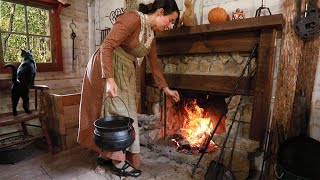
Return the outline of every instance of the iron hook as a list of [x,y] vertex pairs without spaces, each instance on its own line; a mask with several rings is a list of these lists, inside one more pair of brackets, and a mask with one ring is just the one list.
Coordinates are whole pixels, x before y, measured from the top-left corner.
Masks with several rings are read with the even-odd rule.
[[69,26],[72,30],[73,32],[74,30],[72,26],[73,24],[74,28],[78,27],[76,25],[73,21],[73,20],[72,18],[72,23],[69,24]]

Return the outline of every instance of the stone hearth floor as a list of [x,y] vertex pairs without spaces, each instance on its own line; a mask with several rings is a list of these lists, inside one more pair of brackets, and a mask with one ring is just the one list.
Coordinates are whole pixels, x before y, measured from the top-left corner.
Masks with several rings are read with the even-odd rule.
[[33,180],[37,179],[41,180],[54,179],[54,180],[59,179],[64,180],[68,179],[75,180],[101,180],[105,179],[110,180],[118,180],[122,179],[129,180],[181,180],[204,179],[204,170],[198,168],[193,179],[190,176],[192,167],[186,164],[180,164],[166,157],[154,152],[147,148],[142,146],[141,148],[142,164],[141,169],[143,173],[140,177],[136,178],[127,177],[127,178],[117,176],[110,173],[107,168],[101,167],[96,165],[97,154],[82,147],[78,146],[69,150],[53,155],[37,150],[33,152],[32,156],[20,162],[13,165],[0,165],[0,179],[4,179],[8,180],[15,179],[28,179]]

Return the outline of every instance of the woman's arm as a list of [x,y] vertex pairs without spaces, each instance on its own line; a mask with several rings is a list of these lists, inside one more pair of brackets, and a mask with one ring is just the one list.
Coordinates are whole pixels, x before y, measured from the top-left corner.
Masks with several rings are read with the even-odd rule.
[[179,93],[176,91],[169,88],[167,83],[162,72],[162,69],[157,57],[156,44],[156,40],[154,39],[152,43],[150,51],[148,55],[148,60],[151,71],[156,82],[159,88],[163,90],[165,94],[173,98],[176,102],[180,100]]
[[164,87],[168,87],[168,85],[166,81],[162,72],[162,68],[160,64],[157,55],[156,42],[155,38],[152,43],[150,48],[151,48],[149,53],[147,57],[147,58],[150,68],[151,71],[155,81],[159,88],[159,89],[163,89]]
[[106,80],[107,85],[106,90],[109,96],[113,97],[117,96],[117,92],[118,88],[116,83],[115,82],[113,72],[112,58],[113,52],[116,47],[121,45],[124,41],[138,29],[140,28],[140,18],[138,14],[136,12],[132,11],[127,11],[122,15],[118,17],[116,22],[108,35],[101,45],[100,49],[100,53],[102,73],[102,78],[105,78]]
[[169,89],[168,87],[164,87],[163,90],[166,95],[172,97],[174,100],[176,102],[180,101],[180,97],[178,91]]
[[118,46],[119,46],[130,36],[137,30],[140,28],[140,18],[138,14],[134,11],[131,10],[127,11],[118,17],[116,22],[111,29],[111,30],[101,45],[100,49],[101,57],[102,74],[102,78],[113,78],[113,74],[112,57],[114,49]]

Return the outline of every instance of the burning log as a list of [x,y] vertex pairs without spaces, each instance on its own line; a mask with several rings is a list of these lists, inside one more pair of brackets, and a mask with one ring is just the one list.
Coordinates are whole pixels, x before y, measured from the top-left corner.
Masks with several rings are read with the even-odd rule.
[[[177,148],[176,148],[178,152],[189,154],[196,154],[204,152],[204,150],[205,150],[203,145],[196,146],[192,146],[187,139],[185,139],[182,135],[178,134],[174,134],[171,140],[173,142],[174,142]],[[219,147],[212,141],[211,142],[209,146],[209,147],[206,152],[208,153],[213,151],[215,149]],[[205,139],[207,140],[209,137],[208,135]]]

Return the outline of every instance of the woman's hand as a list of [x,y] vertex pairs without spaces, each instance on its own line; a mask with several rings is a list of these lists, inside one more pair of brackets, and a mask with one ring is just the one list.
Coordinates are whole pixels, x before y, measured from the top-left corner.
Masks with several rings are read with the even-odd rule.
[[118,87],[114,80],[114,78],[109,78],[106,80],[107,86],[106,88],[107,96],[112,97],[116,97],[117,95]]
[[180,98],[178,91],[169,89],[168,87],[164,87],[163,90],[166,95],[172,97],[176,103],[177,102],[181,99]]

